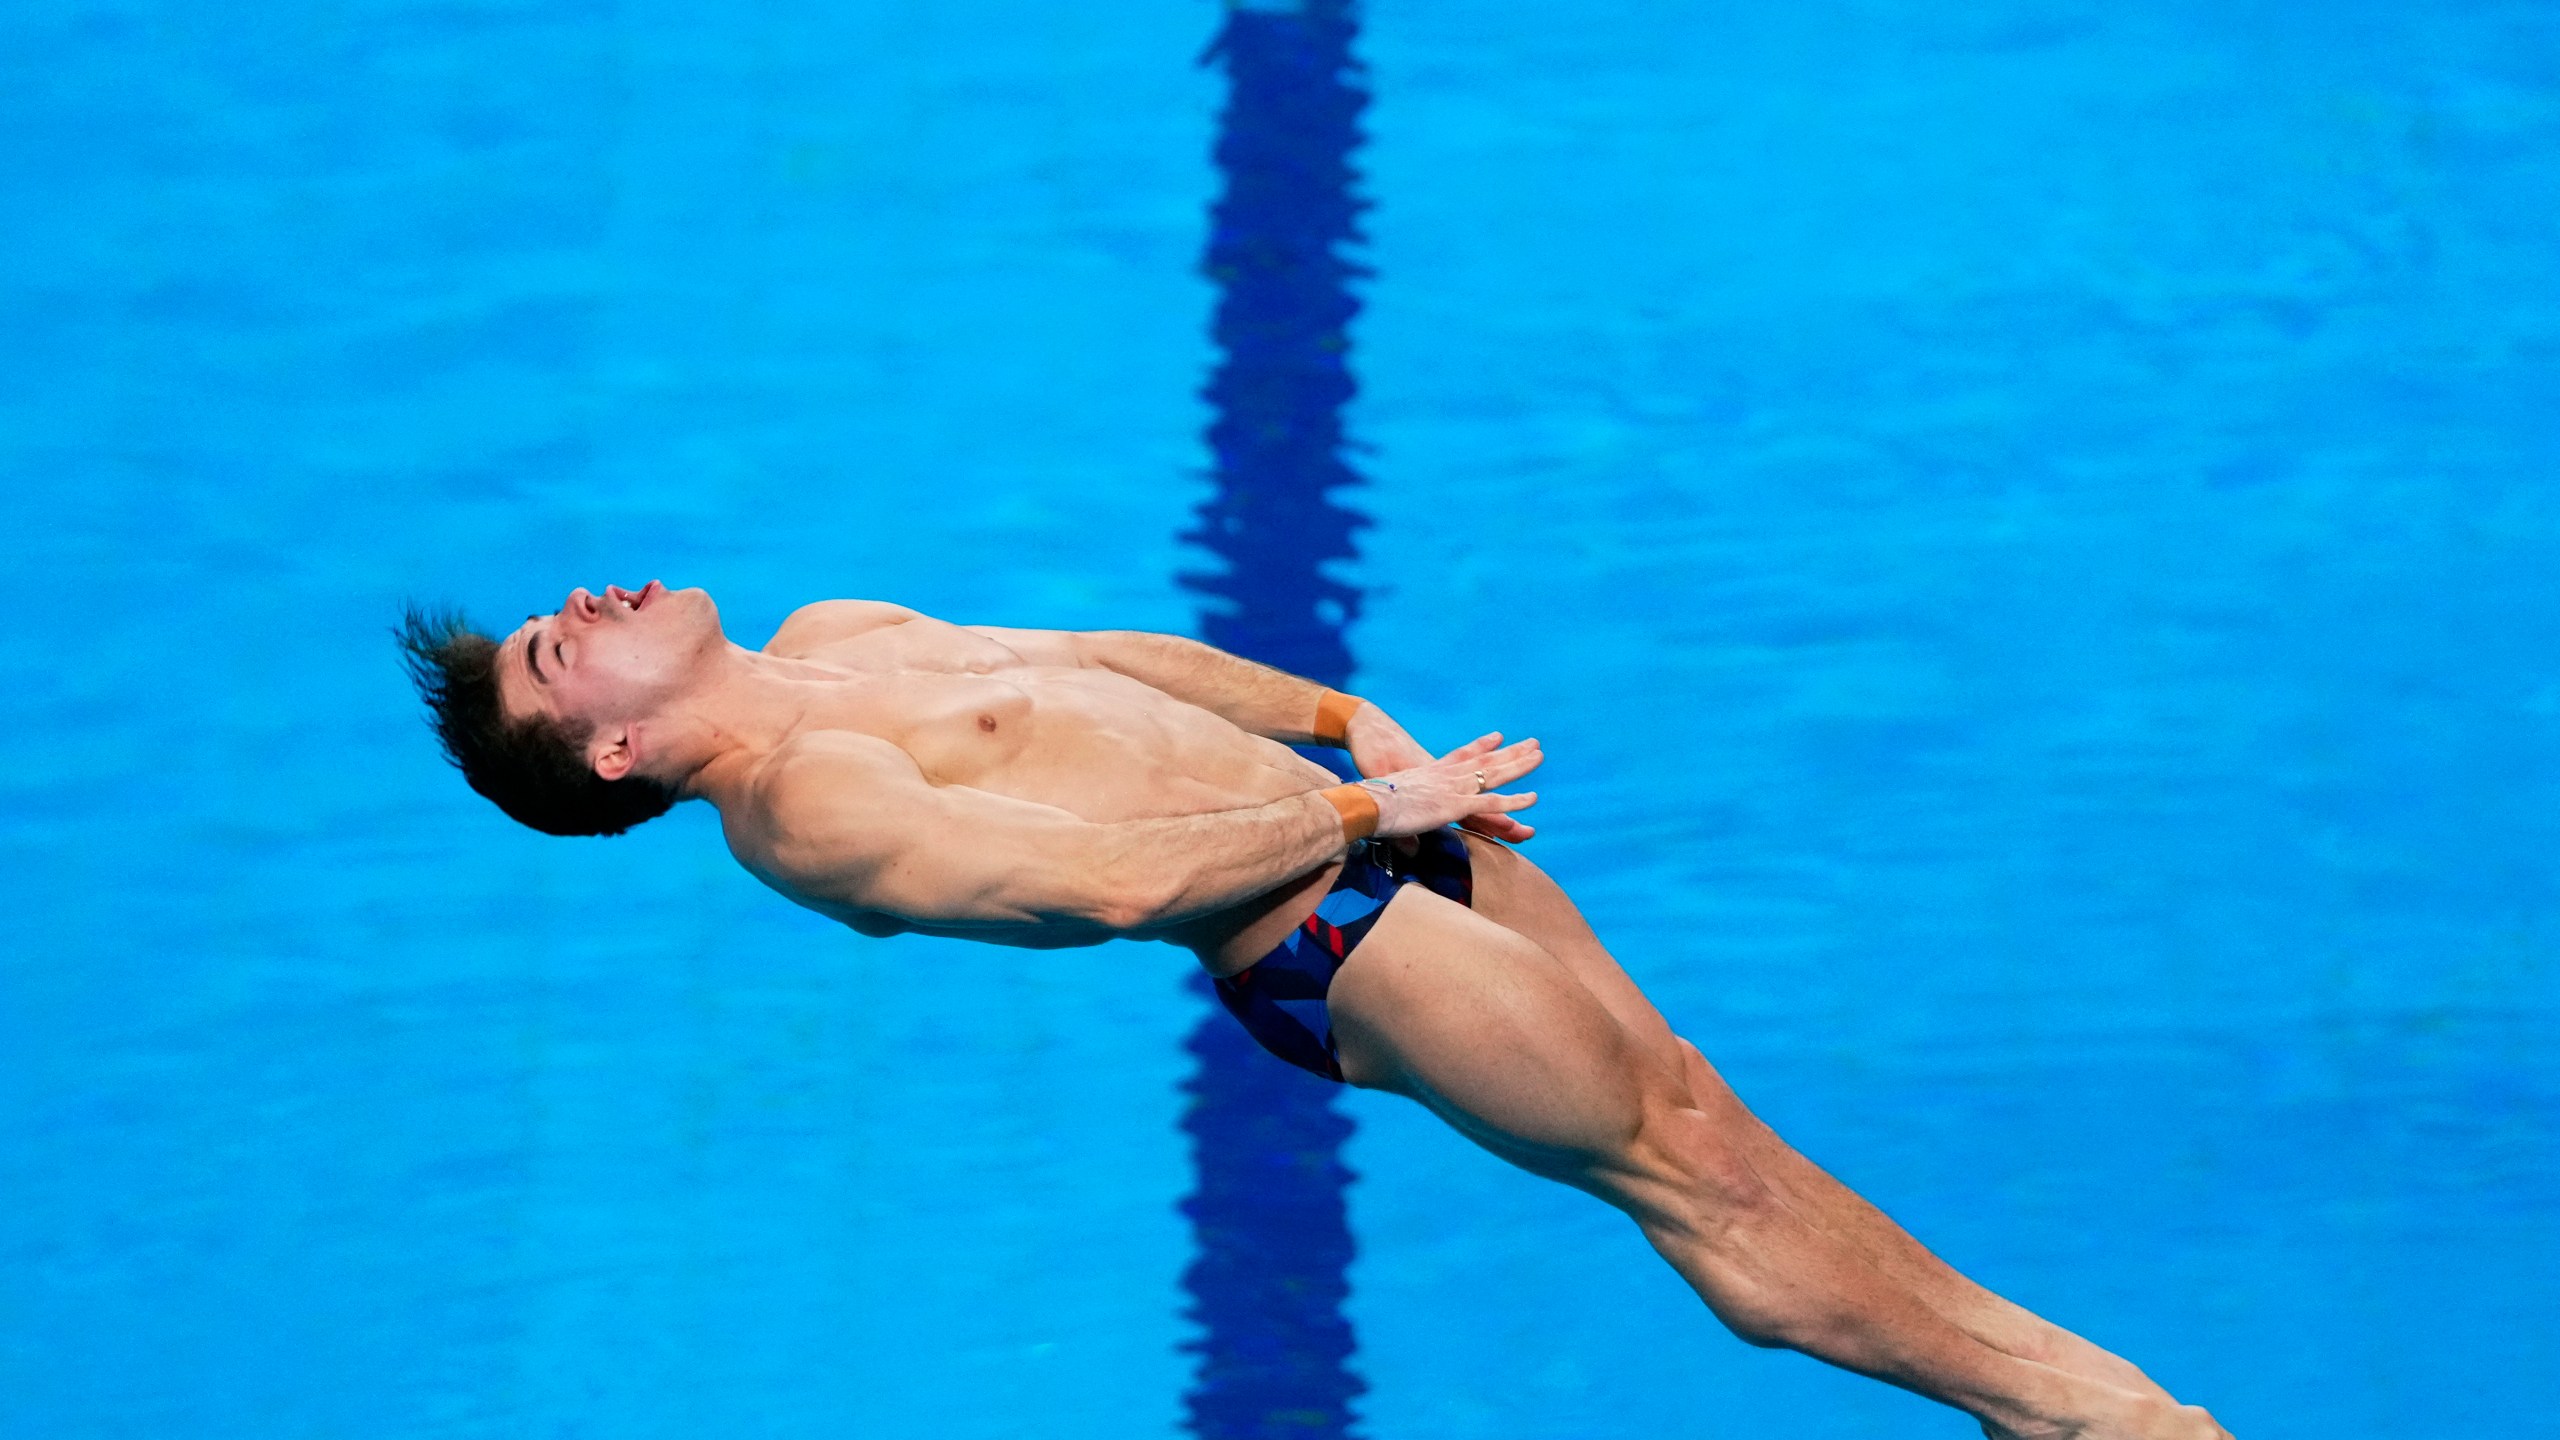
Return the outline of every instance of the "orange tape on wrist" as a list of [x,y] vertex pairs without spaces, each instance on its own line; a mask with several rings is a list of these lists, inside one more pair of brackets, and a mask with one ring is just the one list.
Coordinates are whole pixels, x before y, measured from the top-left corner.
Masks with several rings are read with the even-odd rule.
[[1312,734],[1315,744],[1337,748],[1347,748],[1347,726],[1352,716],[1364,702],[1358,697],[1327,689],[1319,697]]
[[1346,841],[1355,842],[1368,838],[1376,832],[1380,819],[1380,809],[1375,795],[1364,785],[1347,783],[1316,792],[1335,808],[1341,819]]

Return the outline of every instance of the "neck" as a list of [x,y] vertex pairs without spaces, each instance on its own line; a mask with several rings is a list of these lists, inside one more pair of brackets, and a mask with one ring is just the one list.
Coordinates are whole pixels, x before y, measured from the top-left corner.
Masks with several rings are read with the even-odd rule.
[[707,798],[717,805],[765,759],[801,729],[826,691],[840,689],[846,678],[843,672],[749,650],[730,642],[704,683],[647,723],[659,761],[648,769],[685,798]]

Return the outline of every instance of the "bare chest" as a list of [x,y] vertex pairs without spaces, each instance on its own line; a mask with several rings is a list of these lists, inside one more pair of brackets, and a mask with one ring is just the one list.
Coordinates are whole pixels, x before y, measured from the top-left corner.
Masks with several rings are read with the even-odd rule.
[[843,670],[862,683],[846,687],[858,708],[829,718],[904,749],[932,784],[965,786],[1063,809],[1095,821],[1199,812],[1259,803],[1307,786],[1309,762],[1212,714],[1107,668],[1038,663],[991,636],[920,616],[807,651],[805,658]]
[[905,750],[933,783],[988,787],[995,779],[1037,767],[1043,754],[1076,746],[1095,727],[1111,728],[1114,712],[1143,697],[1105,693],[1126,679],[1071,668],[1030,664],[1007,645],[959,627],[921,619],[884,628],[815,650],[806,658],[843,669],[863,683],[849,689],[849,708],[840,718]]

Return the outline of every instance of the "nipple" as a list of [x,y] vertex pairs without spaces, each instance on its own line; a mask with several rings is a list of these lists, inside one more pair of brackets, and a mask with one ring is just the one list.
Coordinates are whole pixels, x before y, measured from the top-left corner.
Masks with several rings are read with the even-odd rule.
[[982,732],[993,733],[998,727],[998,723],[992,715],[982,714],[977,717],[977,726]]

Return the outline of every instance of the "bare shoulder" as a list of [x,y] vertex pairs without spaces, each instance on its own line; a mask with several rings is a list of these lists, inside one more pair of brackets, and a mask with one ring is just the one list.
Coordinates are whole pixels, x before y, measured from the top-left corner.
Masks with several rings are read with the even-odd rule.
[[816,602],[796,609],[763,648],[766,653],[797,658],[812,650],[874,631],[921,618],[920,612],[887,601],[840,599]]
[[739,803],[723,811],[723,822],[732,850],[752,868],[777,878],[790,879],[834,872],[866,861],[889,830],[881,821],[927,783],[908,753],[888,741],[851,731],[827,730],[796,736],[760,764]]

